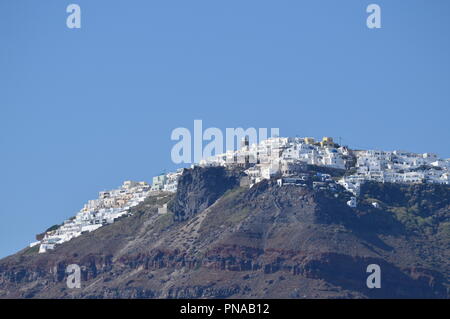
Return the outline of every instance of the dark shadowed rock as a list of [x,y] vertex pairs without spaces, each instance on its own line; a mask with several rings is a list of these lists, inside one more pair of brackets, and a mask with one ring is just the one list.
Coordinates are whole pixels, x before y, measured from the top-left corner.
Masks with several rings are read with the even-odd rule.
[[180,221],[190,218],[199,212],[207,208],[212,204],[227,191],[239,186],[241,178],[245,175],[240,169],[227,169],[224,167],[217,167],[205,168],[196,166],[196,168],[185,170],[179,180],[178,185],[178,190],[174,199],[170,206],[170,208],[174,215],[175,220]]

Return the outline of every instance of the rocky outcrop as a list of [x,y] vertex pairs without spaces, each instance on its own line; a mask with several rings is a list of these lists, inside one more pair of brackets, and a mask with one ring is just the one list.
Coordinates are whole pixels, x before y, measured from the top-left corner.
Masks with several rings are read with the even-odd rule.
[[170,208],[174,215],[175,220],[182,221],[191,217],[208,207],[227,191],[239,186],[241,178],[246,175],[240,169],[231,169],[223,167],[215,167],[207,168],[196,166],[195,168],[184,171],[178,182],[178,188],[174,201],[170,204]]
[[[150,198],[134,209],[131,216],[68,242],[45,254],[38,254],[28,249],[0,261],[0,298],[234,298],[238,297],[255,298],[449,298],[450,252],[446,226],[450,221],[446,188],[440,185],[421,187],[415,186],[370,184],[363,187],[361,199],[357,209],[346,206],[350,194],[341,189],[336,192],[292,185],[278,186],[275,181],[264,181],[249,189],[239,187],[240,171],[229,171],[219,168],[189,170],[184,174],[178,192],[172,200],[171,212],[159,215],[157,207],[162,204],[158,198]],[[67,275],[64,269],[71,264],[79,264],[83,280],[81,289],[69,289],[66,284]],[[366,284],[367,268],[372,263],[381,267],[381,289],[369,289]],[[428,226],[411,227],[412,223],[424,219]],[[380,204],[377,208],[372,205],[373,200]]]

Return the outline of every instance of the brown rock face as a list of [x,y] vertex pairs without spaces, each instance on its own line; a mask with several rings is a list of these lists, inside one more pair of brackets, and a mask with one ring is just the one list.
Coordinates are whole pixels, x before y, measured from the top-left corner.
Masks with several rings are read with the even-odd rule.
[[[184,172],[177,195],[164,197],[151,197],[133,210],[133,215],[68,242],[45,254],[38,254],[28,249],[0,261],[0,298],[226,298],[233,297],[262,298],[449,298],[450,251],[449,244],[450,206],[449,187],[433,185],[407,186],[370,184],[363,188],[359,208],[353,209],[345,205],[350,196],[342,188],[335,192],[291,185],[279,186],[273,181],[264,181],[249,189],[239,187],[240,172],[221,169],[197,169]],[[71,264],[77,264],[81,267],[82,289],[68,289],[66,267]],[[367,268],[371,264],[378,264],[381,270],[381,288],[369,289],[366,284]],[[171,212],[161,215],[156,208],[169,200]],[[370,203],[377,200],[380,208],[374,208]]]

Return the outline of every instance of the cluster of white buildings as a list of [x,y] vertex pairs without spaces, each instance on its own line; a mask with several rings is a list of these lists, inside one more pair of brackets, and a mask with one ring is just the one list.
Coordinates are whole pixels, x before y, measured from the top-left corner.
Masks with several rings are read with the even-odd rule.
[[364,150],[360,151],[353,151],[356,161],[354,169],[354,174],[346,176],[339,181],[343,186],[350,190],[357,196],[359,193],[360,185],[365,181],[371,181],[397,183],[427,183],[450,184],[450,159],[439,159],[437,155],[428,153],[420,154],[401,151],[387,151]]
[[287,177],[298,174],[306,164],[321,166],[352,171],[351,175],[345,176],[338,181],[345,188],[358,196],[361,183],[368,181],[399,183],[431,183],[450,184],[450,159],[440,159],[437,155],[428,153],[420,154],[401,151],[354,150],[336,144],[331,137],[324,137],[321,141],[317,141],[313,138],[289,138],[275,137],[262,141],[258,144],[249,145],[247,138],[242,141],[240,149],[211,157],[200,162],[200,166],[229,165],[236,165],[250,166],[245,171],[251,180],[250,186],[264,179],[269,179],[275,176]]
[[66,221],[56,229],[46,232],[41,240],[30,244],[30,248],[39,244],[39,253],[43,253],[50,249],[54,249],[55,245],[61,244],[79,236],[84,233],[93,231],[105,225],[113,223],[119,217],[129,214],[129,209],[144,201],[148,196],[156,191],[176,191],[177,178],[182,174],[181,170],[174,173],[164,174],[153,179],[160,183],[152,186],[145,182],[125,181],[121,187],[113,190],[100,192],[98,198],[94,200],[89,200],[79,212],[72,218]]
[[182,174],[184,169],[182,168],[174,172],[164,173],[154,177],[153,178],[151,189],[153,191],[157,191],[176,192],[179,178]]
[[252,185],[264,179],[269,179],[275,176],[287,176],[294,175],[302,170],[306,164],[335,168],[344,170],[351,161],[349,150],[334,143],[332,138],[328,137],[324,137],[322,141],[317,142],[312,138],[291,138],[275,137],[253,144],[249,145],[248,139],[244,139],[241,143],[241,148],[236,151],[229,151],[224,154],[217,155],[201,161],[199,166],[213,166],[241,165],[247,168],[245,172],[250,177]]
[[30,248],[39,245],[39,252],[43,253],[54,248],[56,244],[61,244],[81,235],[83,233],[93,231],[105,225],[113,223],[119,217],[129,214],[129,209],[144,201],[150,195],[160,191],[169,192],[176,192],[178,180],[184,169],[179,169],[177,171],[159,175],[154,177],[152,186],[145,182],[125,181],[121,187],[113,190],[100,192],[98,199],[88,201],[80,211],[72,218],[66,221],[56,229],[45,233],[43,239],[30,244]]
[[[420,154],[398,151],[352,150],[335,143],[331,137],[324,137],[320,142],[312,138],[293,138],[273,137],[250,145],[248,139],[243,139],[239,150],[226,152],[203,160],[196,165],[203,166],[242,166],[249,178],[250,187],[263,180],[277,177],[279,185],[288,184],[306,186],[308,180],[312,180],[311,185],[316,189],[336,189],[336,182],[330,175],[318,173],[314,175],[305,174],[307,164],[345,170],[345,174],[337,182],[355,195],[347,204],[352,207],[356,207],[361,184],[366,181],[401,183],[431,183],[450,184],[450,159],[440,159],[434,154]],[[119,189],[100,192],[98,199],[89,201],[74,217],[66,221],[57,229],[46,232],[43,239],[29,246],[40,245],[39,252],[45,252],[57,245],[113,222],[118,218],[129,213],[130,208],[137,205],[153,192],[176,192],[178,181],[184,169],[180,169],[174,172],[166,173],[154,177],[151,186],[145,182],[126,181]]]

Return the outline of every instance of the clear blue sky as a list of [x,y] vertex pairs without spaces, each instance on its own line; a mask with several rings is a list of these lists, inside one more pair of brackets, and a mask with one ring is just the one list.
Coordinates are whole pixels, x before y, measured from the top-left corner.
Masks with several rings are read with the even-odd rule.
[[[34,240],[34,235],[76,213],[88,199],[96,199],[98,191],[119,186],[126,179],[150,181],[152,176],[175,167],[170,158],[171,130],[180,126],[192,128],[194,119],[202,119],[205,127],[279,127],[283,136],[336,136],[352,147],[408,150],[418,152],[434,152],[449,158],[450,80],[450,0],[337,1],[233,0],[158,0],[70,0],[0,0],[0,257],[13,253]],[[382,7],[382,30],[369,30],[366,26],[366,6],[375,2]],[[66,7],[71,3],[80,4],[82,11],[82,29],[73,31],[66,27]]]

